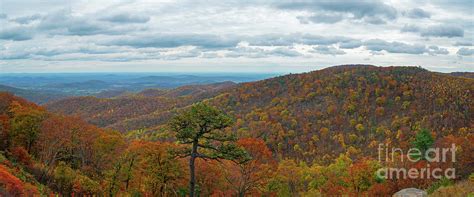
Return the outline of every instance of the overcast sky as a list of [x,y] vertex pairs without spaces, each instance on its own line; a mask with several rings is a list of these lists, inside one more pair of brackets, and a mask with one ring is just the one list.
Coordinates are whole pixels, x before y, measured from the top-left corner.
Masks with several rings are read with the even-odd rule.
[[233,1],[217,0],[202,1],[192,0],[175,1],[141,0],[115,1],[66,0],[0,0],[0,72],[172,72],[298,72],[314,70],[333,65],[358,63],[386,66],[394,65],[421,66],[430,70],[445,72],[458,71],[474,71],[474,17],[474,0],[445,0],[421,1],[393,0],[385,1],[371,0],[265,1],[237,0]]

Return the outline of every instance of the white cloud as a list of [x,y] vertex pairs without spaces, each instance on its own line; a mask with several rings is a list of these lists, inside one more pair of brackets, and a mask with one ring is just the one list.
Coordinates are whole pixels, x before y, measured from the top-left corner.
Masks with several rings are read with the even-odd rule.
[[[156,65],[182,64],[200,71],[213,65],[226,67],[237,66],[229,70],[259,70],[248,67],[260,65],[280,65],[274,68],[287,71],[315,68],[311,66],[302,67],[297,65],[333,65],[345,63],[366,63],[386,65],[411,65],[414,61],[419,65],[429,65],[431,69],[443,70],[449,62],[455,61],[458,68],[466,70],[472,63],[468,57],[461,59],[457,56],[470,56],[473,36],[472,14],[464,8],[472,5],[472,1],[456,0],[449,5],[442,1],[423,2],[406,0],[400,1],[363,0],[307,1],[283,1],[271,0],[243,1],[237,0],[223,1],[213,0],[199,3],[189,0],[172,1],[168,0],[159,1],[135,0],[117,2],[105,0],[90,2],[83,0],[59,1],[3,0],[0,16],[0,56],[3,70],[16,71],[14,65],[25,63],[20,69],[24,71],[46,63],[48,69],[71,69],[63,65],[75,65],[74,69],[81,69],[79,62],[92,62],[103,70],[113,67],[110,62],[132,63],[137,62],[144,64],[140,69],[157,69]],[[339,56],[335,60],[332,55]],[[202,64],[212,64],[207,67]]]

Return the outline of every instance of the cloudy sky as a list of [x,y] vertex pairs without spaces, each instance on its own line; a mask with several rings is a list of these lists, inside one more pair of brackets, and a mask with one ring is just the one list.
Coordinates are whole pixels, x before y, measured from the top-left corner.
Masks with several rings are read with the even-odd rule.
[[271,72],[279,73],[308,71],[334,65],[357,63],[385,66],[396,65],[421,66],[430,70],[445,72],[458,71],[474,71],[474,30],[474,0],[439,0],[425,1],[389,0],[385,1],[373,0],[320,0],[308,1],[210,0],[206,1],[186,0],[135,0],[117,1],[93,0],[0,0],[0,72],[156,72]]

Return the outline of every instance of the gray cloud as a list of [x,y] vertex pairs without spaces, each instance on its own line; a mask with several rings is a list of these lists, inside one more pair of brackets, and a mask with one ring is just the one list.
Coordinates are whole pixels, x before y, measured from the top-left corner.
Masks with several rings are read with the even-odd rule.
[[422,54],[428,51],[424,45],[412,45],[404,43],[398,42],[388,42],[383,40],[377,39],[373,39],[365,42],[364,41],[365,48],[372,51],[379,52],[384,51],[392,53],[396,53],[417,54]]
[[464,31],[461,27],[448,25],[440,25],[436,26],[431,26],[423,30],[421,33],[422,36],[444,37],[450,37],[448,38],[455,37],[463,37],[464,35]]
[[474,54],[474,49],[464,48],[465,47],[461,48],[457,51],[457,53],[456,54],[460,56],[470,56]]
[[[368,52],[372,54],[385,55],[382,61],[373,58],[372,61],[384,64],[404,64],[411,61],[418,61],[435,66],[441,65],[447,62],[442,55],[448,55],[447,45],[460,46],[457,55],[472,55],[472,47],[460,48],[473,45],[470,39],[473,25],[466,13],[442,6],[450,3],[427,2],[412,2],[402,5],[393,1],[371,0],[338,0],[334,1],[298,0],[269,1],[265,0],[253,2],[233,0],[224,2],[212,0],[208,3],[197,4],[191,0],[165,2],[158,4],[138,0],[133,2],[106,2],[94,3],[89,6],[78,6],[82,2],[72,2],[56,1],[40,8],[37,3],[30,3],[27,9],[20,7],[27,2],[9,1],[22,11],[11,11],[15,6],[2,10],[5,14],[0,14],[0,43],[6,43],[0,51],[0,59],[28,59],[35,63],[43,61],[119,61],[148,60],[173,60],[191,58],[223,58],[227,57],[262,58],[269,62],[274,63],[283,59],[270,57],[288,57],[285,61],[297,64],[301,62],[327,62],[336,61],[329,55],[339,55],[341,61],[361,61]],[[412,24],[402,28],[400,32],[411,32],[430,39],[413,38],[411,34],[401,34],[395,27],[401,27],[403,23]],[[463,0],[465,4],[459,4],[455,7],[469,7],[473,0]],[[430,24],[447,24],[445,25],[423,26],[420,21]],[[322,57],[317,60],[309,60],[310,56]],[[392,54],[419,54],[416,56],[396,55]],[[191,60],[184,60],[191,64],[198,64]],[[457,56],[453,50],[451,58]],[[319,25],[300,25],[308,23]],[[260,64],[259,60],[247,60],[256,62]],[[211,59],[202,61],[220,61]],[[2,40],[22,41],[15,42]]]
[[23,48],[17,48],[14,50],[4,51],[0,51],[0,59],[7,60],[25,59],[47,61],[93,61],[116,62],[127,62],[137,60],[160,59],[168,59],[172,60],[176,59],[185,58],[184,52],[172,54],[162,57],[158,51],[119,50],[108,47],[103,47],[92,45],[88,46],[80,46],[49,48],[45,47]]
[[331,37],[327,36],[323,36],[308,34],[302,34],[296,33],[294,34],[268,34],[260,35],[244,38],[243,37],[243,41],[247,41],[250,45],[259,46],[289,46],[294,44],[317,45],[327,45],[336,44],[342,42],[348,42],[354,40],[346,37],[336,36]]
[[42,48],[39,50],[31,50],[27,52],[32,56],[43,56],[50,57],[58,55],[65,54],[74,53],[75,51],[67,49],[52,49]]
[[66,28],[68,32],[68,34],[73,35],[77,35],[82,36],[87,35],[106,34],[111,34],[111,33],[110,29],[104,28],[104,26],[100,24],[92,22],[88,22],[85,20],[74,20],[77,21],[72,24],[67,24]]
[[24,59],[28,59],[30,56],[31,55],[25,52],[18,52],[4,51],[0,51],[0,59],[3,60],[13,60]]
[[295,57],[302,56],[304,55],[296,51],[286,47],[279,47],[272,49],[265,49],[253,47],[235,47],[237,48],[229,49],[229,52],[225,53],[225,57],[237,58],[238,57],[259,58],[269,57],[273,56],[286,57]]
[[302,54],[294,50],[289,49],[284,47],[281,47],[271,50],[265,52],[266,55],[280,56],[285,57],[293,57],[302,56]]
[[250,45],[255,46],[286,46],[291,45],[295,43],[301,43],[301,34],[290,36],[292,35],[272,34],[266,34],[262,35],[259,35],[246,38],[246,40]]
[[106,25],[101,25],[92,20],[88,19],[84,17],[76,17],[71,14],[70,10],[61,10],[44,16],[38,26],[39,31],[45,31],[52,34],[58,34],[81,35],[93,35],[103,33],[107,31]]
[[258,58],[262,58],[266,56],[264,54],[265,50],[261,48],[243,47],[240,46],[232,49],[230,49],[226,54],[225,52],[225,57],[236,58],[241,57]]
[[84,15],[78,16],[72,14],[70,10],[65,10],[63,9],[49,14],[42,17],[38,25],[37,26],[37,30],[43,32],[54,35],[71,35],[86,36],[102,34],[112,35],[117,34],[125,34],[131,31],[140,30],[140,29],[134,26],[125,26],[113,25],[109,23],[98,20],[92,16],[88,15]]
[[346,49],[352,49],[357,48],[361,46],[362,46],[362,42],[358,40],[351,40],[349,41],[342,42],[339,44],[339,48]]
[[406,25],[408,24],[404,25],[400,31],[403,32],[420,32],[421,28],[417,26],[413,25]]
[[0,39],[7,40],[20,41],[29,40],[33,38],[33,36],[28,32],[31,32],[27,29],[22,27],[12,27],[10,28],[2,28],[0,31]]
[[42,17],[41,16],[40,14],[35,14],[33,15],[23,16],[12,19],[12,21],[13,21],[20,24],[28,24],[33,21],[38,20]]
[[324,23],[331,24],[336,23],[342,20],[343,20],[343,16],[340,14],[335,13],[331,14],[315,14],[309,17],[298,16],[297,19],[303,24],[307,24],[311,22],[314,23]]
[[61,46],[54,48],[38,47],[31,49],[24,49],[33,56],[40,56],[51,57],[56,56],[58,55],[79,53],[84,54],[107,54],[116,53],[127,52],[124,50],[118,50],[114,48],[109,47],[97,46],[93,44],[88,44],[90,45],[80,46]]
[[363,45],[374,54],[380,54],[380,52],[385,51],[390,53],[394,53],[417,54],[422,54],[426,53],[432,55],[446,55],[450,53],[447,49],[438,47],[439,46],[431,46],[427,47],[423,45],[417,44],[413,44],[413,45],[400,42],[388,42],[383,40],[377,39],[373,39],[364,42]]
[[401,30],[401,32],[410,32],[419,33],[421,36],[426,37],[446,37],[450,38],[455,37],[463,37],[464,35],[464,31],[461,27],[452,25],[438,25],[430,26],[426,28],[422,28],[417,26],[411,25],[405,25]]
[[[384,51],[390,53],[445,55],[450,53],[446,49],[435,46],[424,47],[424,45],[403,43],[404,42],[390,42],[380,39],[375,39],[362,41],[347,37],[335,36],[322,36],[318,35],[294,33],[295,34],[266,34],[251,36],[203,34],[136,34],[133,36],[116,36],[100,40],[95,44],[91,44],[85,45],[81,44],[69,47],[45,48],[33,48],[33,50],[23,49],[20,51],[27,51],[26,55],[21,53],[3,54],[1,59],[17,59],[26,58],[46,60],[80,60],[81,58],[90,59],[97,58],[98,60],[111,61],[126,61],[126,54],[133,54],[130,60],[153,59],[176,60],[176,59],[200,57],[208,58],[219,57],[216,52],[224,53],[224,57],[239,57],[256,58],[273,57],[277,56],[282,57],[299,57],[304,55],[291,47],[296,44],[315,46],[308,52],[326,55],[342,55],[347,53],[343,49],[353,49],[363,46],[373,54],[380,54]],[[72,32],[76,35],[84,35],[88,32],[96,33],[103,29],[90,26],[91,23],[85,23],[77,26],[77,29],[68,28],[66,32]],[[196,46],[191,50],[180,51],[182,50],[177,48],[178,53],[161,53],[158,51],[164,51],[183,46]],[[206,55],[211,52],[213,55]]]
[[212,58],[216,58],[220,57],[219,54],[212,52],[208,52],[210,53],[202,53],[202,56],[200,57],[205,58],[211,59]]
[[162,59],[169,60],[176,60],[186,58],[192,58],[200,56],[202,53],[202,51],[197,49],[191,49],[193,50],[189,50],[178,53],[165,56],[162,56]]
[[[281,9],[294,10],[302,10],[309,11],[317,13],[323,11],[328,12],[332,12],[342,14],[348,14],[347,18],[357,19],[368,18],[363,21],[370,22],[375,22],[372,24],[381,24],[381,20],[385,19],[392,20],[397,17],[397,11],[395,8],[380,1],[374,0],[366,0],[362,1],[352,0],[337,0],[333,1],[299,1],[288,3],[280,3],[277,7]],[[378,18],[377,21],[369,18],[374,18]],[[337,22],[336,19],[338,18],[332,18],[332,20]]]
[[149,21],[151,17],[142,15],[136,15],[128,13],[114,13],[116,14],[111,14],[111,15],[100,18],[100,20],[102,20],[117,23],[145,23]]
[[107,46],[117,45],[115,46],[128,46],[138,48],[145,48],[149,47],[160,48],[172,48],[182,46],[195,46],[205,48],[220,48],[235,47],[240,41],[234,37],[230,37],[207,34],[159,34],[155,35],[135,36],[122,37],[100,43]]
[[312,48],[314,49],[309,52],[316,53],[317,53],[325,55],[342,55],[347,53],[342,50],[335,48],[337,47],[329,46],[317,46]]
[[385,24],[386,24],[386,21],[379,17],[366,17],[368,18],[364,18],[364,22],[376,25]]
[[454,46],[473,46],[473,41],[458,41],[454,43]]
[[51,30],[63,28],[67,27],[72,20],[72,16],[71,15],[70,10],[61,10],[54,12],[50,13],[42,18],[38,26],[39,30]]
[[322,10],[352,14],[356,18],[362,18],[368,16],[383,16],[389,19],[393,19],[396,18],[396,9],[390,6],[379,1],[373,0],[358,1],[354,0],[336,0],[334,1],[301,1],[290,3],[284,3],[279,5],[279,8],[286,9],[311,10]]
[[[0,50],[0,59],[8,60],[9,59],[27,59],[44,60],[48,61],[53,60],[80,60],[84,59],[91,60],[102,60],[107,61],[112,58],[114,58],[109,55],[119,54],[123,54],[127,53],[132,55],[133,51],[129,50],[125,50],[114,47],[109,47],[99,46],[92,44],[78,44],[70,46],[64,45],[40,46],[28,47],[24,46],[18,47],[13,47],[8,50]],[[146,51],[141,54],[148,54]]]
[[431,0],[433,1],[428,1],[433,4],[439,8],[444,9],[450,12],[464,12],[470,14],[472,14],[472,9],[474,6],[474,1],[470,0],[448,0],[450,1],[442,0]]
[[120,37],[101,42],[100,44],[108,46],[114,45],[119,46],[128,46],[138,48],[154,47],[155,48],[170,48],[182,46],[194,46],[211,49],[216,48],[229,48],[234,47],[241,42],[247,42],[252,46],[291,46],[295,44],[314,45],[328,45],[340,43],[347,43],[352,42],[357,42],[350,38],[337,36],[332,37],[328,37],[316,35],[294,33],[296,34],[266,34],[251,36],[225,35],[201,34],[167,34],[147,35],[143,35]]
[[416,18],[414,19],[423,18],[430,18],[431,16],[432,15],[428,12],[420,8],[415,8],[413,9],[412,9],[406,12],[405,15],[410,18]]
[[449,54],[449,51],[447,49],[438,47],[439,46],[429,46],[427,49],[427,53],[431,55],[435,55],[439,54],[441,55],[445,55]]

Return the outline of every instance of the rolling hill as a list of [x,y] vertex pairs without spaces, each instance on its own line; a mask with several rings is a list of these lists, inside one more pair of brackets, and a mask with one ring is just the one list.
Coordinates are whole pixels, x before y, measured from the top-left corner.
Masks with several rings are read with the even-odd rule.
[[16,95],[17,96],[25,98],[29,100],[38,104],[42,104],[46,103],[50,101],[56,100],[67,97],[67,95],[59,93],[60,92],[50,91],[44,91],[30,90],[19,88],[12,87],[10,86],[0,85],[0,92],[9,92]]
[[173,109],[183,107],[204,99],[213,97],[219,94],[223,90],[235,86],[234,82],[224,82],[207,85],[196,85],[184,86],[174,89],[167,90],[165,89],[148,89],[136,94],[126,94],[112,98],[99,98],[91,96],[85,97],[73,97],[49,103],[45,105],[49,110],[58,113],[69,115],[78,115],[89,122],[98,126],[116,129],[123,131],[152,127],[162,123],[166,119],[161,116],[169,117],[169,111]]
[[[472,132],[474,79],[451,76],[432,72],[416,67],[379,67],[367,65],[343,65],[307,73],[287,75],[259,81],[226,86],[214,85],[220,87],[217,91],[209,91],[209,86],[189,86],[168,91],[156,90],[147,90],[134,95],[104,100],[90,97],[78,97],[50,103],[46,107],[51,111],[82,116],[95,125],[117,129],[123,132],[139,129],[155,130],[162,127],[175,112],[197,101],[204,101],[222,109],[236,118],[234,129],[240,136],[263,138],[272,150],[282,157],[296,157],[307,161],[320,160],[336,157],[340,153],[351,151],[355,157],[375,154],[375,145],[382,142],[399,144],[404,147],[409,146],[408,141],[414,137],[414,132],[420,128],[427,128],[438,136],[453,134],[461,131]],[[206,91],[200,91],[198,87],[206,87]]]

